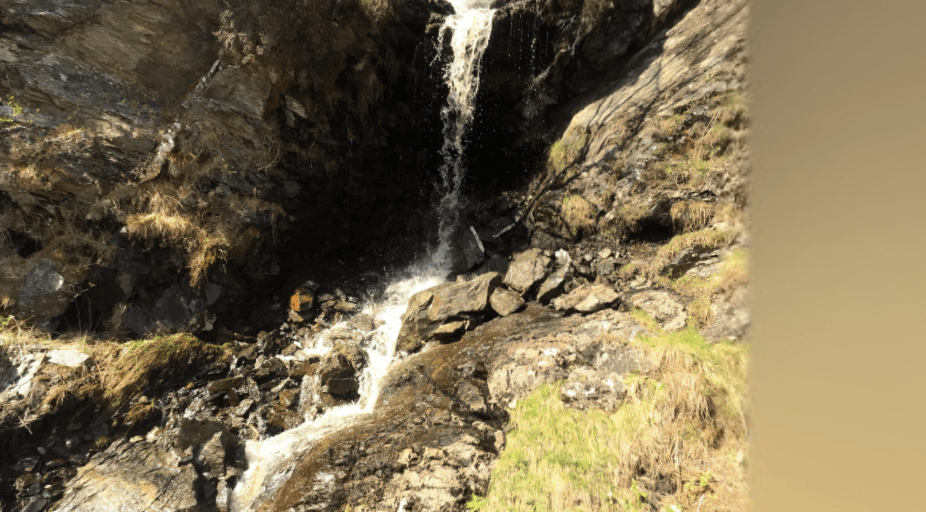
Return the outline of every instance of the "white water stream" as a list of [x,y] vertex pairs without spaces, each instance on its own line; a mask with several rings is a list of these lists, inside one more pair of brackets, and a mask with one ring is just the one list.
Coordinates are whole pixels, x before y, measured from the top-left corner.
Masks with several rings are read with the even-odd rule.
[[[443,189],[441,202],[438,206],[439,224],[439,245],[425,261],[411,266],[387,288],[383,300],[366,306],[363,312],[374,317],[378,326],[366,347],[370,359],[360,378],[359,400],[355,403],[330,409],[323,414],[276,436],[246,443],[247,470],[239,480],[229,498],[229,509],[234,512],[254,511],[265,501],[273,497],[278,488],[288,480],[298,460],[314,446],[315,442],[330,433],[350,425],[356,417],[371,413],[377,401],[383,380],[392,364],[402,354],[396,354],[395,343],[408,300],[413,294],[441,283],[449,273],[451,240],[457,220],[461,186],[465,171],[461,161],[464,148],[464,137],[473,118],[475,97],[478,90],[480,62],[490,37],[494,10],[488,9],[488,0],[450,0],[457,14],[447,17],[438,39],[442,47],[446,32],[452,33],[450,44],[454,58],[444,72],[449,91],[447,102],[441,113],[444,125],[443,164],[440,170]],[[303,348],[312,355],[324,355],[333,345],[324,331],[314,341],[314,346]],[[303,385],[303,395],[314,386]],[[329,331],[345,326],[340,323],[331,327]]]

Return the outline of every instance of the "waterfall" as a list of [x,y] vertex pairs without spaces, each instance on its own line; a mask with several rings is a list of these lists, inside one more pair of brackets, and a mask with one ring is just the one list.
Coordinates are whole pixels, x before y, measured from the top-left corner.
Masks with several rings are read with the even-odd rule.
[[494,10],[490,9],[486,0],[450,0],[457,14],[447,17],[439,35],[439,52],[443,45],[446,32],[452,33],[450,44],[454,58],[444,71],[444,78],[449,90],[446,103],[441,110],[444,140],[441,152],[444,160],[440,170],[443,193],[437,209],[439,224],[439,244],[433,255],[434,264],[446,266],[450,251],[450,244],[458,219],[460,192],[465,170],[463,166],[464,139],[473,120],[480,76],[480,64],[491,34]]
[[[475,97],[478,90],[480,62],[489,40],[494,10],[489,9],[487,0],[450,0],[456,14],[447,17],[439,35],[439,44],[443,44],[445,33],[450,33],[453,59],[443,72],[449,90],[447,101],[441,112],[444,140],[441,153],[445,159],[440,169],[442,196],[437,208],[439,223],[439,244],[432,254],[421,262],[412,265],[387,287],[383,299],[366,305],[363,312],[374,317],[378,326],[366,344],[369,360],[360,379],[359,399],[356,403],[333,408],[316,418],[307,418],[302,425],[267,439],[248,441],[245,446],[248,468],[238,481],[229,499],[229,509],[234,512],[254,511],[265,501],[273,497],[277,489],[287,481],[300,457],[311,449],[319,439],[350,424],[354,417],[372,412],[379,395],[383,379],[397,356],[395,348],[396,341],[408,300],[413,294],[441,283],[448,273],[450,266],[450,244],[458,217],[461,186],[465,171],[461,161],[464,150],[464,138],[473,118]],[[302,346],[305,352],[323,356],[334,344],[322,333],[308,346]],[[307,382],[302,386],[303,394],[315,388]],[[345,322],[330,327],[330,331],[342,327]]]

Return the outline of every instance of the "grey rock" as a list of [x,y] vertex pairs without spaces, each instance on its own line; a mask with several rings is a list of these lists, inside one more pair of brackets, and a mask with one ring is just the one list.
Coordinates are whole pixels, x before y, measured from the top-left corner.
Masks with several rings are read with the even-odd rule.
[[464,272],[471,269],[484,259],[484,248],[474,228],[470,227],[468,229],[464,228],[458,230],[453,239],[451,245],[451,272]]
[[580,287],[565,295],[553,300],[552,303],[555,309],[566,311],[572,310],[584,313],[588,313],[600,310],[611,304],[618,298],[618,294],[610,287],[600,284],[588,284]]
[[428,319],[433,322],[438,322],[461,313],[484,311],[487,307],[490,295],[500,282],[499,274],[492,272],[477,276],[474,280],[443,287],[434,293],[428,312]]
[[27,506],[22,509],[22,512],[38,512],[44,509],[47,503],[47,500],[43,498],[37,498],[30,502]]
[[[24,318],[33,317],[40,320],[53,318],[63,314],[72,299],[72,294],[66,289],[64,277],[57,272],[53,264],[47,260],[41,260],[28,274],[20,290],[16,310],[16,315]],[[48,328],[53,329],[55,325],[47,325]]]
[[435,293],[444,287],[451,286],[451,283],[445,283],[419,292],[410,297],[406,311],[402,318],[402,325],[396,341],[396,349],[405,352],[412,352],[419,349],[430,335],[439,325],[428,319],[428,310]]
[[77,474],[69,484],[56,510],[71,512],[91,510],[105,512],[120,512],[130,510],[195,510],[197,506],[196,488],[197,472],[191,464],[179,465],[180,456],[151,443],[128,443],[117,441],[106,450],[93,456],[89,463],[79,469]]
[[548,269],[551,259],[542,253],[540,249],[535,248],[516,254],[504,278],[503,282],[510,288],[523,294],[547,275]]
[[649,290],[634,294],[629,298],[629,302],[632,307],[641,309],[652,316],[664,329],[671,331],[679,329],[685,326],[687,315],[684,308],[675,298],[671,293],[665,291],[653,290]]
[[90,359],[89,355],[76,350],[51,350],[46,355],[50,363],[74,368],[82,366]]
[[562,250],[556,252],[556,260],[557,268],[541,285],[536,298],[543,303],[547,303],[562,292],[562,286],[571,271],[571,259],[566,251]]
[[502,316],[506,316],[513,313],[522,307],[526,301],[518,294],[509,290],[499,287],[493,291],[489,299],[492,309]]
[[372,316],[364,313],[353,316],[347,323],[349,327],[364,332],[368,332],[372,331],[376,328],[374,320]]

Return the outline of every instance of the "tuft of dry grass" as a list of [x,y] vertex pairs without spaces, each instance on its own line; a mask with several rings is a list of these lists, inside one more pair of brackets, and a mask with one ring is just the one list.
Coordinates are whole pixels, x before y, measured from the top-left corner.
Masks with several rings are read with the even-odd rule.
[[594,225],[596,210],[586,199],[579,195],[567,195],[563,197],[562,210],[564,219],[574,235],[580,230],[585,230]]
[[670,210],[670,214],[675,232],[680,234],[698,230],[704,228],[713,219],[715,208],[713,204],[700,201],[680,201],[673,204]]
[[664,271],[666,266],[681,252],[686,249],[697,246],[707,249],[713,249],[721,247],[731,242],[736,234],[731,231],[722,231],[711,229],[705,229],[697,231],[674,236],[667,244],[661,247],[650,263],[649,273],[651,277],[657,277]]
[[[627,393],[623,404],[610,416],[601,410],[577,411],[562,404],[558,384],[545,384],[520,401],[511,414],[512,427],[485,497],[474,497],[467,505],[472,510],[488,511],[503,510],[525,511],[676,510],[731,511],[749,510],[746,468],[737,455],[748,451],[747,346],[730,344],[708,345],[694,328],[672,333],[661,331],[654,320],[638,309],[632,315],[655,333],[629,342],[643,349],[656,364],[648,373],[627,375],[624,382]],[[602,343],[623,343],[606,337]]]

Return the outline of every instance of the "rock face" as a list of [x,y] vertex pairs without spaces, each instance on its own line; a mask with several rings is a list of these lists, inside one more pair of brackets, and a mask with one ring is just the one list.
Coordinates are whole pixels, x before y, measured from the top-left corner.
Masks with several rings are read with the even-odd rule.
[[73,512],[88,510],[113,511],[143,510],[164,511],[192,511],[201,509],[197,497],[197,473],[192,464],[181,465],[182,456],[168,452],[153,444],[144,441],[137,443],[117,441],[87,465],[81,468],[62,499],[58,510]]

